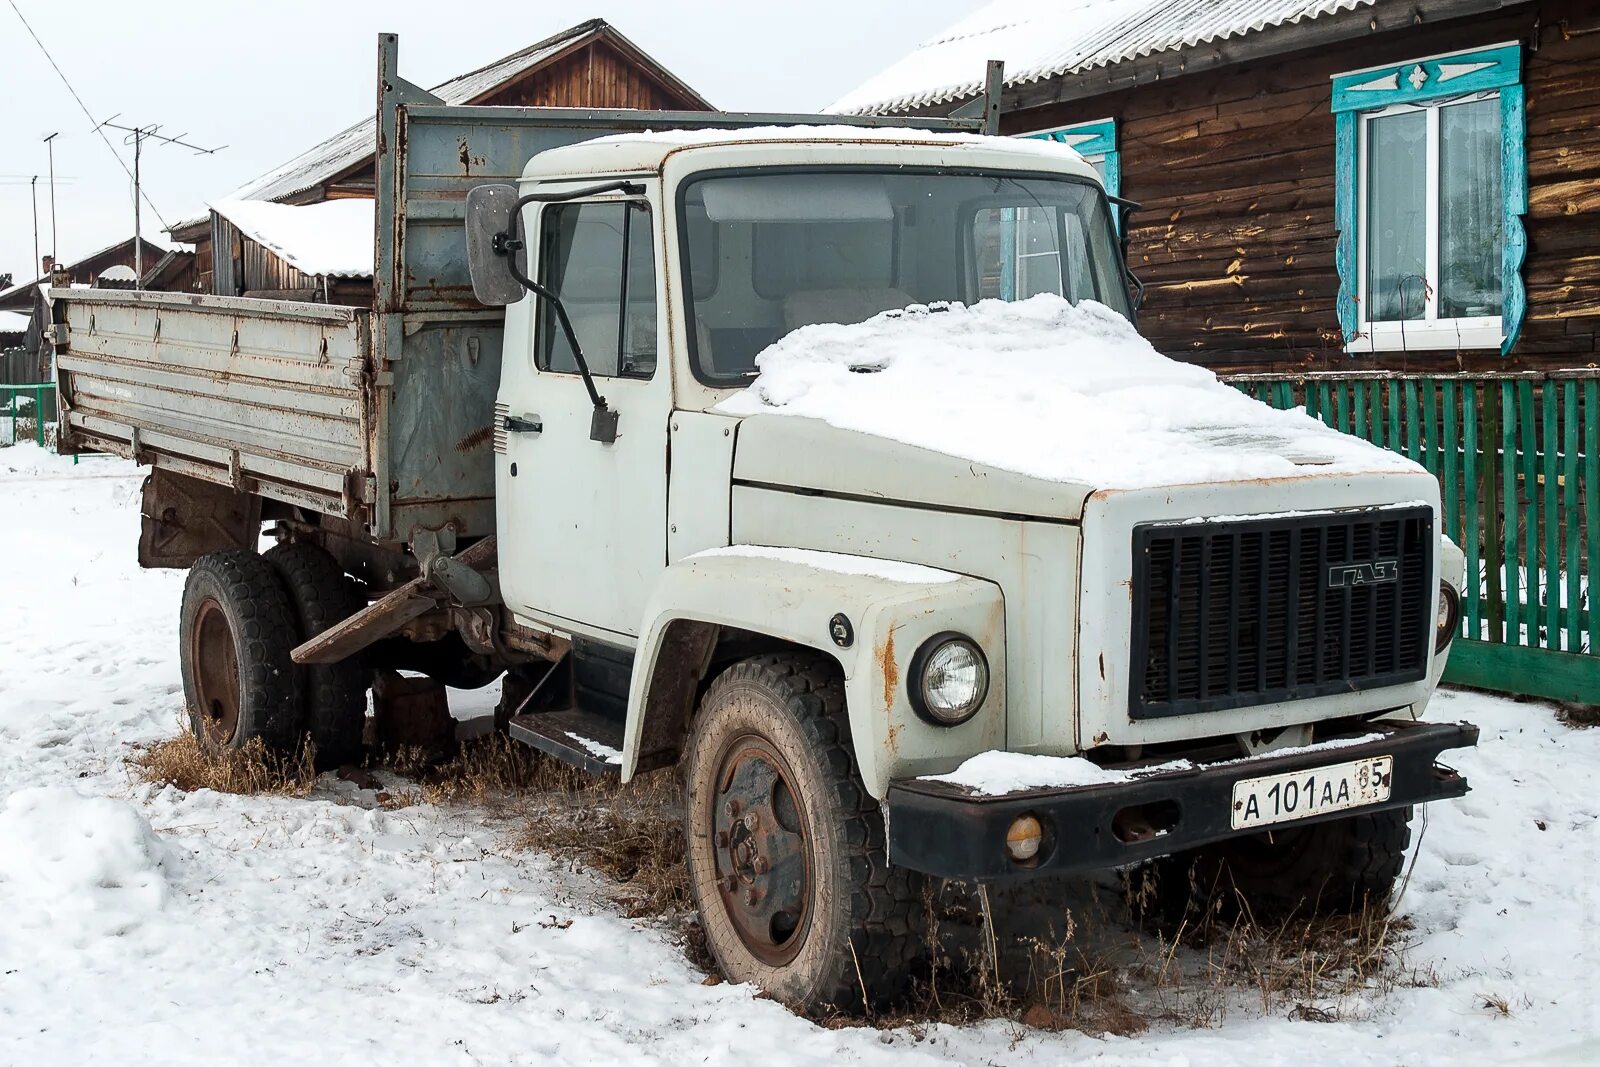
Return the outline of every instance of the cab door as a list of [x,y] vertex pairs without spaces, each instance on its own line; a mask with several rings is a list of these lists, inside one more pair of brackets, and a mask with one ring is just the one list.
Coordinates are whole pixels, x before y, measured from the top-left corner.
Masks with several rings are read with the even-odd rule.
[[529,258],[536,280],[561,297],[598,391],[618,417],[616,439],[608,443],[592,435],[594,407],[571,346],[549,301],[530,296],[527,321],[533,325],[514,342],[510,331],[499,399],[506,441],[497,472],[502,594],[515,615],[558,629],[604,637],[636,637],[648,593],[666,562],[666,489],[668,430],[672,392],[657,290],[656,221],[647,199],[615,195],[528,208],[524,221],[533,237]]

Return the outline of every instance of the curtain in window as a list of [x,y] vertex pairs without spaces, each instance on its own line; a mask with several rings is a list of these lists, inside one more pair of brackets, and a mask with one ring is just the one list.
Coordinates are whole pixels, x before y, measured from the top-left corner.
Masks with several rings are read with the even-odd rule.
[[1493,98],[1443,106],[1440,111],[1439,246],[1440,279],[1438,317],[1497,317],[1501,315],[1502,223],[1503,219],[1500,102]]
[[1422,319],[1426,310],[1425,286],[1427,226],[1426,201],[1427,117],[1421,110],[1373,118],[1368,124],[1368,248],[1367,283],[1369,322]]

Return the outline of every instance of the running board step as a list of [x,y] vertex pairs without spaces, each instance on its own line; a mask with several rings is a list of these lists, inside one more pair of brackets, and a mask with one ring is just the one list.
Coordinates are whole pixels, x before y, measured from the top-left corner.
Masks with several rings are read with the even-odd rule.
[[612,775],[620,773],[623,742],[623,726],[613,719],[579,709],[567,709],[523,714],[510,719],[509,736],[594,775]]

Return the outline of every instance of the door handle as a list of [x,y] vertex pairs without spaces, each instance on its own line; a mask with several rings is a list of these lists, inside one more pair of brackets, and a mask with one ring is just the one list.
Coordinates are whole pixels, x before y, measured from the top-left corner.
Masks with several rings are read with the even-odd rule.
[[537,415],[525,416],[514,416],[506,415],[505,420],[505,427],[508,432],[515,433],[542,433],[543,428],[542,421]]

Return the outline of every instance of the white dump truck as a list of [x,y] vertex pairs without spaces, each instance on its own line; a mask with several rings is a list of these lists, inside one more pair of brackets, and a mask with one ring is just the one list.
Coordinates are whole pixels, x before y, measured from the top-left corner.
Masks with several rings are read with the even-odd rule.
[[1466,781],[1436,758],[1477,740],[1473,726],[1422,721],[1456,627],[1463,557],[1440,533],[1439,486],[1423,469],[1293,412],[1270,411],[1198,369],[1158,357],[1137,335],[1116,210],[1087,164],[1062,146],[906,126],[814,124],[776,117],[443,106],[396,74],[394,38],[381,44],[374,308],[199,295],[57,291],[55,337],[63,450],[113,451],[147,465],[140,561],[189,568],[181,615],[183,687],[195,735],[208,747],[295,747],[309,733],[324,767],[359,758],[367,688],[380,672],[416,671],[455,687],[504,682],[507,730],[554,756],[621,779],[675,765],[683,783],[689,865],[711,950],[724,973],[804,1009],[893,994],[921,951],[922,888],[934,878],[986,883],[1159,861],[1189,888],[1223,884],[1256,907],[1350,908],[1386,897],[1400,869],[1413,806],[1465,793]]

